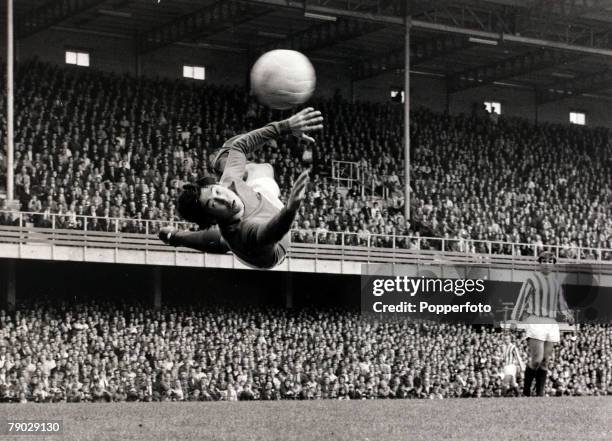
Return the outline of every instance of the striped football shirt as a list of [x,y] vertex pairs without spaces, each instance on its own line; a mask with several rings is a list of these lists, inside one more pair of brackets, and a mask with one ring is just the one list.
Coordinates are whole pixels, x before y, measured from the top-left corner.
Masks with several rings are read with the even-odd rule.
[[513,364],[516,364],[520,366],[521,370],[524,369],[524,365],[518,349],[513,343],[503,345],[502,356],[502,360],[505,366]]
[[516,303],[511,315],[511,319],[519,321],[526,315],[529,315],[546,318],[556,319],[559,314],[569,314],[569,310],[563,294],[562,286],[553,273],[545,274],[538,272],[534,272],[525,281],[522,286]]

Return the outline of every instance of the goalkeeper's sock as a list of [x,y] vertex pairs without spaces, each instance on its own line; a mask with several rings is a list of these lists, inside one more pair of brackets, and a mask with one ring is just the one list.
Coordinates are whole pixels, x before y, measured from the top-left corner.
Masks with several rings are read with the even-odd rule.
[[536,370],[531,368],[530,366],[527,366],[525,370],[524,376],[523,395],[526,396],[530,396],[531,394],[531,389],[532,383],[536,373]]
[[537,396],[543,397],[545,394],[545,387],[547,376],[547,370],[542,368],[539,368],[536,373],[536,392]]

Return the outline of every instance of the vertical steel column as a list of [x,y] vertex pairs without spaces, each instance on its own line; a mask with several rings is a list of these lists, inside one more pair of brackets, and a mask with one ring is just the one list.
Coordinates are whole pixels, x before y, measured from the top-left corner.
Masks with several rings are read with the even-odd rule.
[[152,297],[152,305],[155,310],[159,310],[162,305],[163,285],[162,270],[160,266],[156,266],[152,268],[153,275],[152,280],[153,284]]
[[6,308],[10,311],[14,311],[16,307],[16,303],[17,289],[16,284],[17,280],[16,275],[16,260],[12,259],[8,259],[6,261],[5,272],[6,270],[5,276],[6,276],[4,289],[5,289],[5,299]]
[[13,38],[14,34],[13,27],[13,0],[7,0],[7,82],[6,86],[7,96],[7,198],[10,203],[14,200],[14,109],[14,80],[13,76],[14,64],[14,45]]
[[286,309],[294,309],[294,297],[293,276],[290,271],[286,271],[284,276],[285,290],[285,305]]
[[404,197],[405,201],[404,212],[406,227],[410,225],[410,41],[411,21],[409,0],[406,3],[405,30],[405,54],[404,97],[404,160],[405,164],[404,169],[405,193]]

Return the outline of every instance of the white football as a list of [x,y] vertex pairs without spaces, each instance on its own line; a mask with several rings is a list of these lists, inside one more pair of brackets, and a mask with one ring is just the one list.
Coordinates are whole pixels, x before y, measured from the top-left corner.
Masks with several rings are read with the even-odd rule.
[[306,102],[313,94],[316,84],[316,74],[313,66],[307,57],[298,51],[278,49],[265,53],[257,60],[252,69],[250,77],[252,90],[260,102],[269,107],[282,110],[291,108]]

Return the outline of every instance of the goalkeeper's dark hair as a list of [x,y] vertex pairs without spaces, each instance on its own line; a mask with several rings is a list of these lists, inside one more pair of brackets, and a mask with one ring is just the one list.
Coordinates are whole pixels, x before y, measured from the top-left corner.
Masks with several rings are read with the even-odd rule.
[[194,184],[191,183],[183,185],[182,191],[178,198],[177,208],[180,215],[186,220],[198,224],[201,230],[209,228],[217,223],[216,219],[206,214],[202,208],[200,200],[200,191],[202,187],[215,184],[216,180],[213,178],[208,176],[199,180]]

